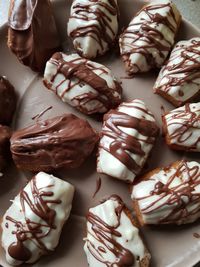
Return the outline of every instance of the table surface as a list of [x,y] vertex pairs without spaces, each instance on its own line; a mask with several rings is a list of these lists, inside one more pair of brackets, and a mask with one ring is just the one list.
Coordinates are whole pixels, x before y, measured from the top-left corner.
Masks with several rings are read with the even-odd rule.
[[[200,29],[200,0],[173,0],[181,12],[184,17],[195,25]],[[8,8],[10,0],[0,0],[0,26],[4,24],[7,20]],[[53,0],[55,1],[57,0]]]

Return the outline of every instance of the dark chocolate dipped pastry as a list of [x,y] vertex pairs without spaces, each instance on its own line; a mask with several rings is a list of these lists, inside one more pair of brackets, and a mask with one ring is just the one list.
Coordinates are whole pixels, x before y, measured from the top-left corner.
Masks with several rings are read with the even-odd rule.
[[51,56],[54,52],[59,50],[60,46],[60,42],[54,18],[51,8],[50,0],[11,0],[10,5],[8,23],[9,26],[8,31],[8,46],[11,50],[24,65],[29,66],[33,70],[39,72],[43,72],[46,62]]
[[10,128],[6,126],[0,125],[0,171],[1,171],[6,167],[7,163],[7,161],[11,158],[10,151],[10,144],[11,130]]
[[44,121],[40,121],[35,124],[15,132],[11,139],[11,149],[13,160],[18,168],[35,172],[36,171],[48,171],[60,168],[78,168],[91,153],[98,139],[98,136],[87,121],[79,118],[72,114],[64,114],[64,115],[55,117]]
[[0,76],[0,124],[9,125],[11,122],[16,108],[17,98],[14,87],[12,86],[8,80],[4,77]]
[[119,105],[121,101],[122,89],[120,84],[107,67],[98,63],[90,61],[75,54],[67,55],[63,53],[55,53],[49,61],[47,62],[44,75],[44,82],[45,86],[59,96],[63,102],[66,102],[80,111],[86,114],[101,113],[105,113],[110,109]]

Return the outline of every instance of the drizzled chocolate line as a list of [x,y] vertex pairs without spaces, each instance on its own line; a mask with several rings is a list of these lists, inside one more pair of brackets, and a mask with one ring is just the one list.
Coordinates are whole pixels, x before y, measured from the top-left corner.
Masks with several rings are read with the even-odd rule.
[[[158,210],[167,205],[171,210],[167,216],[163,217],[158,220],[158,223],[173,223],[182,219],[186,219],[195,214],[200,213],[200,193],[196,192],[195,188],[200,185],[200,170],[199,166],[194,166],[190,168],[187,163],[187,162],[183,160],[179,164],[176,168],[176,170],[174,174],[170,176],[166,184],[159,181],[155,184],[154,190],[151,191],[149,195],[144,197],[138,198],[135,200],[140,201],[145,199],[146,201],[150,198],[155,195],[159,195],[159,198],[155,200],[141,210],[143,214],[149,214],[154,213]],[[182,180],[182,183],[178,185],[172,185],[177,176]],[[190,210],[188,209],[188,205],[195,207]],[[167,172],[171,169],[170,168],[162,169]],[[183,175],[187,175],[187,178],[183,180]],[[164,201],[163,203],[159,204],[160,201]]]
[[[115,89],[108,87],[107,83],[104,79],[100,77],[103,73],[107,74],[108,72],[102,67],[95,67],[91,62],[87,60],[82,58],[76,58],[66,62],[63,58],[62,53],[57,53],[50,59],[50,63],[56,65],[57,69],[56,74],[52,77],[51,82],[53,83],[55,79],[58,74],[62,74],[68,80],[69,80],[67,88],[62,92],[61,99],[68,91],[73,90],[74,86],[81,85],[85,83],[89,85],[98,92],[93,94],[92,92],[81,94],[73,98],[72,101],[77,100],[79,103],[79,109],[83,112],[87,113],[87,109],[86,111],[82,106],[94,99],[99,101],[101,103],[108,109],[117,105],[120,103],[119,97],[113,95],[113,90],[121,94],[122,89],[120,85],[115,81]],[[64,80],[56,86],[56,93],[58,96],[58,89],[62,83],[67,82]],[[94,70],[99,70],[102,72],[98,74],[100,75],[95,74]],[[72,78],[76,78],[79,80],[73,84]],[[98,106],[96,110],[98,112]],[[96,112],[93,109],[92,112]]]
[[[191,109],[193,105],[187,104],[185,106],[180,109],[176,109],[172,111],[166,115],[168,117],[163,117],[164,124],[166,120],[166,126],[168,130],[168,135],[170,140],[173,142],[173,139],[177,140],[178,143],[184,146],[184,144],[189,140],[193,140],[194,138],[194,142],[190,145],[189,149],[196,149],[200,140],[200,134],[199,137],[195,138],[192,131],[188,130],[195,129],[199,129],[199,133],[200,131],[200,126],[199,128],[200,122],[200,109],[195,109],[195,111],[191,111],[193,110]],[[170,127],[173,127],[174,125],[175,127],[174,131],[171,132]]]
[[[6,219],[15,225],[16,230],[11,233],[17,236],[16,237],[17,241],[11,244],[8,248],[8,252],[11,257],[17,260],[25,262],[31,258],[31,252],[24,244],[25,241],[28,240],[32,241],[37,247],[45,253],[48,253],[48,250],[44,243],[42,239],[48,236],[52,229],[56,229],[55,221],[56,211],[48,206],[49,203],[60,204],[62,201],[52,199],[53,195],[54,195],[52,191],[44,191],[45,188],[38,189],[36,183],[36,178],[34,177],[30,183],[33,200],[32,201],[30,197],[26,191],[22,190],[19,195],[20,199],[21,207],[25,221],[25,223],[16,220],[10,216],[6,216]],[[28,218],[27,210],[27,206],[33,213],[43,221],[43,223],[32,221]],[[49,185],[48,188],[54,187],[53,185]],[[48,197],[50,199],[45,199]]]
[[[76,19],[84,21],[94,20],[99,22],[88,26],[81,26],[77,28],[70,33],[70,36],[74,39],[78,37],[84,37],[89,36],[95,40],[100,46],[103,51],[105,42],[110,47],[113,42],[113,38],[115,38],[116,34],[113,29],[111,23],[112,22],[110,16],[119,16],[118,6],[115,0],[107,0],[108,3],[101,1],[88,0],[88,4],[84,3],[85,4],[78,3],[73,6],[73,15],[71,15],[69,19]],[[104,12],[102,8],[106,10]],[[108,34],[111,33],[111,37],[110,34]]]
[[93,195],[93,197],[94,199],[96,195],[99,191],[101,187],[101,183],[102,183],[101,177],[97,177],[99,178],[96,180],[96,187],[95,191]]
[[[156,86],[155,89],[157,91],[161,90],[167,93],[169,93],[170,90],[172,86],[180,86],[184,84],[185,83],[191,84],[191,83],[195,84],[198,86],[200,91],[200,83],[196,82],[195,80],[199,78],[200,78],[200,59],[199,61],[200,53],[200,49],[199,51],[200,43],[200,39],[198,40],[193,39],[190,43],[180,44],[178,43],[172,52],[172,53],[169,60],[163,68],[162,71],[163,75],[162,80],[165,76],[165,78],[168,82],[163,85],[163,84]],[[179,96],[184,96],[184,92],[183,91],[179,91]]]
[[[115,210],[115,213],[117,217],[117,223],[114,227],[109,225],[105,222],[98,216],[89,211],[87,218],[88,222],[89,222],[94,233],[90,232],[89,233],[94,238],[104,246],[96,247],[91,241],[87,239],[87,247],[91,254],[95,257],[97,261],[102,262],[105,266],[110,267],[117,266],[122,267],[129,266],[133,266],[135,259],[134,255],[129,250],[124,247],[118,242],[115,239],[121,236],[120,232],[116,230],[120,226],[121,216],[122,212],[123,212],[125,207],[121,199],[117,195],[113,195],[110,199],[118,201],[119,205]],[[116,262],[111,262],[105,259],[104,258],[104,254],[107,253],[107,250],[114,254],[116,258]]]
[[[157,135],[159,130],[155,122],[149,121],[145,119],[138,119],[127,114],[121,112],[117,110],[113,110],[108,113],[104,115],[104,126],[101,135],[106,136],[113,139],[108,150],[105,145],[100,144],[100,148],[102,148],[111,154],[120,161],[131,171],[136,174],[140,172],[141,166],[137,164],[135,160],[130,156],[129,152],[142,156],[145,156],[145,153],[142,148],[140,141],[141,141],[147,144],[153,144]],[[141,134],[148,138],[145,139],[140,139],[134,136],[128,134],[119,128],[121,127],[132,128],[137,130]],[[135,106],[130,106],[133,108],[138,109],[147,114],[153,117],[148,110]],[[129,107],[124,103],[119,106],[122,107]]]
[[[159,56],[164,61],[173,44],[173,43],[169,42],[164,35],[159,29],[155,28],[155,23],[156,25],[163,24],[175,35],[177,28],[178,21],[176,21],[176,17],[172,8],[172,4],[170,2],[165,4],[156,4],[147,6],[142,9],[136,16],[143,12],[145,13],[144,18],[140,20],[140,22],[135,22],[135,19],[133,19],[126,30],[122,34],[120,39],[122,50],[121,54],[124,56],[124,60],[128,62],[129,65],[131,65],[131,61],[129,56],[134,53],[138,53],[144,56],[148,65],[152,67],[156,67],[158,65],[156,57],[153,56],[150,51],[152,49],[156,49]],[[169,18],[161,15],[164,8],[169,8]],[[147,44],[142,46],[138,44],[138,41],[142,41]],[[142,71],[138,65],[134,65],[138,70]],[[131,29],[137,26],[137,29]],[[127,47],[128,51],[124,48]],[[164,39],[165,43],[162,43]],[[147,18],[145,18],[146,14]]]

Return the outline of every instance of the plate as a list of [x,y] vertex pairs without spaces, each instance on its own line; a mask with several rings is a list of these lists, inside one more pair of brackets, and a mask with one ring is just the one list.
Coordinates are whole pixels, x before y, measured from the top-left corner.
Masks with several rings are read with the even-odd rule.
[[[71,217],[64,227],[59,244],[55,252],[48,256],[44,257],[32,266],[37,267],[74,266],[87,267],[87,262],[83,250],[83,238],[86,234],[85,229],[85,215],[89,207],[96,205],[101,199],[114,193],[119,194],[128,206],[131,207],[130,196],[128,186],[124,183],[115,179],[102,175],[96,174],[96,159],[94,153],[79,169],[62,172],[63,171],[56,172],[57,176],[66,180],[75,185],[76,190]],[[98,132],[102,127],[101,118],[90,117],[82,114],[60,100],[51,92],[44,87],[42,83],[42,78],[18,62],[14,55],[10,53],[6,45],[7,26],[5,24],[0,30],[0,56],[1,60],[0,69],[0,75],[6,75],[18,92],[19,103],[13,125],[13,129],[18,129],[29,125],[33,123],[32,117],[43,111],[50,106],[54,107],[44,114],[42,118],[45,119],[68,112],[72,112],[80,117],[87,119]],[[200,239],[193,237],[194,233],[200,233],[200,223],[197,222],[193,224],[184,226],[164,226],[144,227],[142,231],[148,247],[152,255],[152,267],[188,267],[192,266],[200,260]],[[161,107],[163,106],[165,110],[170,110],[174,107],[158,95],[153,94],[152,87],[159,72],[154,71],[149,73],[137,75],[132,79],[125,79],[127,75],[125,73],[123,64],[116,51],[107,52],[106,56],[96,60],[108,66],[112,71],[122,82],[124,100],[139,98],[143,100],[154,114],[158,123],[161,127]],[[33,175],[30,173],[21,173],[11,164],[8,169],[0,179],[0,216],[2,217],[7,208],[11,205],[10,200],[14,198],[27,181]],[[148,163],[146,170],[166,165],[176,160],[184,158],[199,161],[199,154],[191,153],[190,154],[172,151],[166,145],[163,138],[160,136],[154,148]],[[71,45],[71,41],[67,39],[67,23],[72,0],[58,0],[53,2],[53,7],[59,32],[62,38],[64,51],[72,51]],[[118,0],[121,14],[121,27],[127,26],[133,15],[143,6],[144,2],[137,0]],[[176,40],[193,38],[195,36],[200,36],[200,32],[195,27],[185,20],[183,20]],[[99,176],[102,178],[102,186],[94,199],[93,197],[96,187],[96,182]],[[6,267],[10,266],[5,261],[3,249],[1,247],[0,252],[0,264]]]

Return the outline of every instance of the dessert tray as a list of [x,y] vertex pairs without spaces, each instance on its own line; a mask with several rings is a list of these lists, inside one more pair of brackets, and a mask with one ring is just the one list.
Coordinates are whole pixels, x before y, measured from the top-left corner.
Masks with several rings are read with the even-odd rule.
[[[96,158],[94,153],[77,169],[66,171],[57,171],[55,175],[67,181],[76,187],[71,215],[63,229],[59,243],[54,253],[47,256],[43,257],[36,263],[30,266],[40,267],[45,266],[53,267],[76,266],[84,267],[88,266],[86,257],[83,250],[84,243],[83,239],[86,235],[86,223],[85,216],[89,208],[98,204],[100,200],[113,194],[119,195],[130,209],[132,205],[128,185],[119,180],[111,178],[105,175],[98,174],[96,171]],[[47,90],[43,84],[41,76],[19,63],[15,56],[10,52],[6,45],[7,37],[7,25],[0,27],[0,55],[1,59],[0,70],[0,74],[7,76],[8,80],[14,85],[18,94],[18,105],[13,124],[13,129],[19,129],[29,125],[34,122],[32,118],[39,114],[50,107],[53,107],[42,115],[42,120],[66,113],[72,113],[89,121],[90,125],[99,132],[102,126],[102,116],[87,116],[61,101],[51,91]],[[191,267],[200,261],[200,238],[198,238],[198,233],[200,236],[200,224],[199,220],[197,222],[183,226],[169,225],[171,226],[145,226],[141,229],[146,243],[152,257],[151,266],[156,267]],[[94,61],[101,63],[111,69],[114,75],[122,82],[123,94],[123,100],[129,100],[137,98],[143,100],[151,111],[155,116],[156,120],[161,128],[161,115],[163,110],[169,111],[175,108],[161,97],[153,93],[153,86],[158,75],[158,71],[152,71],[142,74],[137,74],[132,78],[127,78],[122,60],[117,49],[113,49],[104,56]],[[10,201],[17,195],[20,190],[27,182],[27,178],[31,178],[33,174],[26,172],[21,172],[12,164],[4,173],[0,180],[0,214],[1,218],[10,205]],[[193,160],[200,162],[198,153],[189,153],[173,151],[166,144],[164,139],[160,134],[152,153],[148,161],[145,171],[160,167],[166,166],[174,161],[184,159]],[[52,2],[54,14],[56,19],[57,27],[63,43],[63,51],[67,53],[73,51],[71,40],[67,36],[67,23],[72,2],[71,0],[57,0]],[[121,28],[126,27],[133,16],[147,2],[136,0],[118,0],[120,12],[120,18]],[[189,39],[193,37],[200,37],[200,31],[187,21],[183,19],[176,40],[180,40]],[[0,248],[0,264],[4,267],[9,267],[5,259],[5,254],[2,248]],[[98,189],[99,176],[101,179],[101,185]],[[99,189],[95,196],[94,192]]]

